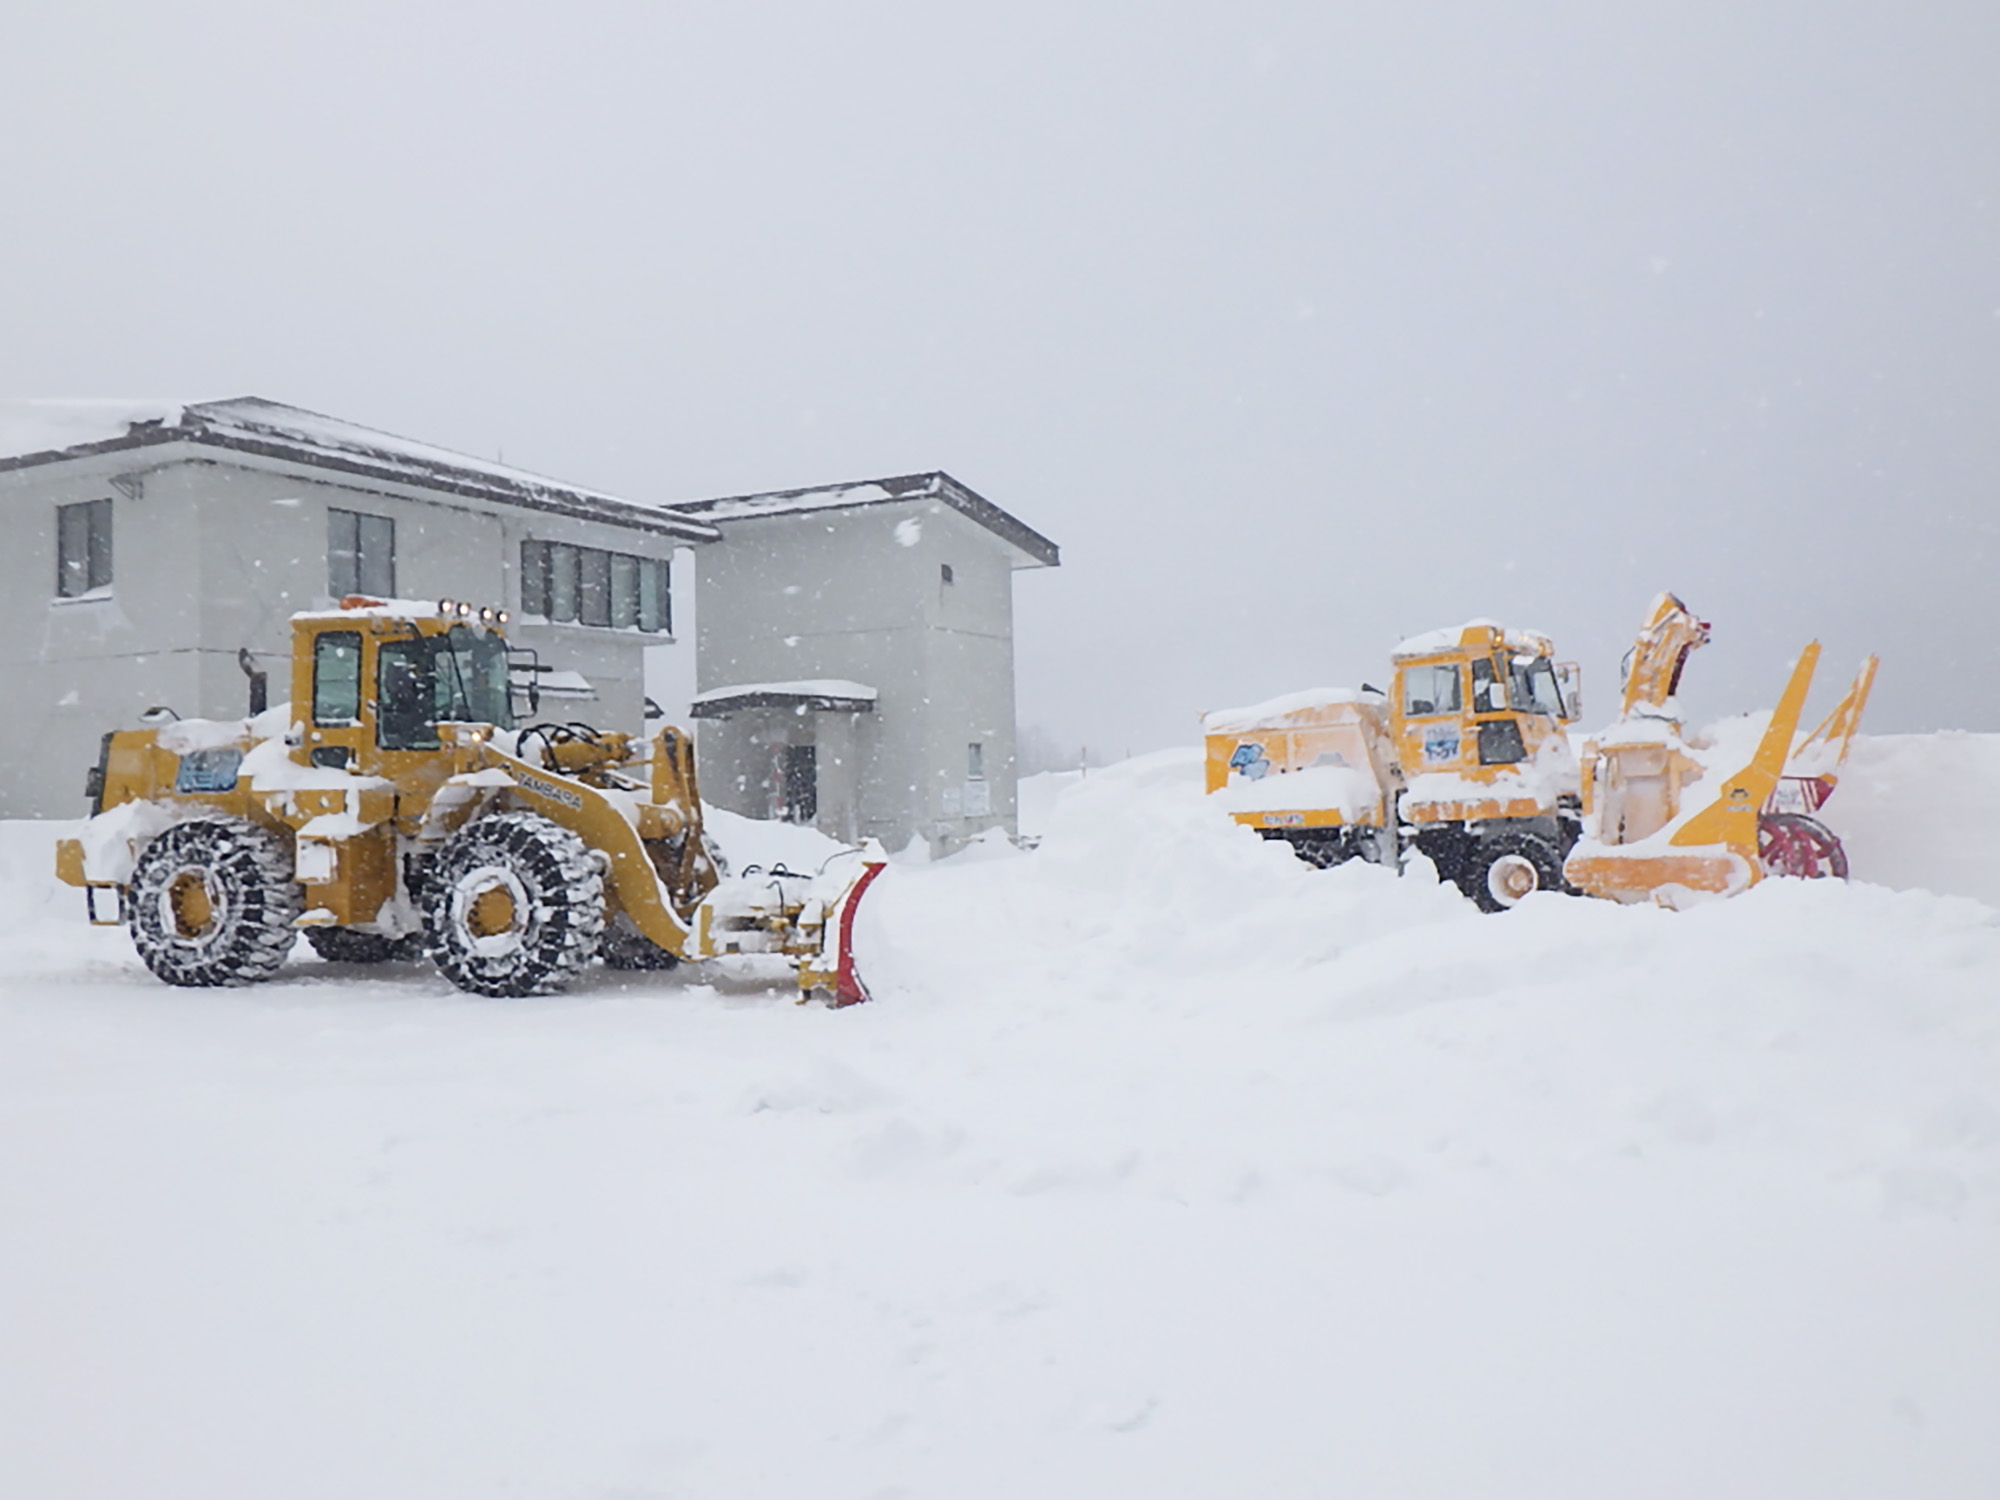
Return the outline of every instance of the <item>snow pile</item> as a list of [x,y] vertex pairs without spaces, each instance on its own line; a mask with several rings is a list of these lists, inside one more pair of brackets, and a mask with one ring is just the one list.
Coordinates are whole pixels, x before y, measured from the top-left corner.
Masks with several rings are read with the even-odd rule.
[[[1542,894],[1487,918],[1447,887],[1357,863],[1317,872],[1210,806],[1193,751],[1073,777],[1049,809],[1041,850],[891,867],[859,912],[872,1004],[834,1013],[725,975],[594,972],[567,998],[477,1001],[416,967],[370,971],[304,959],[257,991],[170,991],[142,973],[122,933],[81,928],[79,894],[50,887],[47,826],[0,828],[0,1087],[12,1128],[0,1134],[0,1493],[240,1496],[1049,1495],[1970,1495],[2000,1474],[2000,1272],[2000,914],[1977,902],[1873,885],[1779,880],[1685,914]],[[1945,770],[2000,788],[1987,747],[1944,739],[1860,746],[1840,791],[1856,837],[1922,860],[1902,792]],[[806,836],[710,815],[723,843]]]
[[1819,816],[1842,838],[1856,877],[1900,888],[1916,888],[1972,896],[2000,909],[2000,734],[1944,733],[1928,735],[1858,737],[1835,792]]

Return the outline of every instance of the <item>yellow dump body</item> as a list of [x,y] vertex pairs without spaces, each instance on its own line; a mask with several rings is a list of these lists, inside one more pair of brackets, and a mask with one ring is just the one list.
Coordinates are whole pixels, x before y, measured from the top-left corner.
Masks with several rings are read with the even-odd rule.
[[1395,766],[1385,705],[1378,695],[1328,689],[1290,695],[1244,709],[1219,711],[1205,716],[1206,788],[1235,821],[1252,827],[1274,829],[1335,829],[1350,826],[1381,828],[1387,823],[1401,778]]

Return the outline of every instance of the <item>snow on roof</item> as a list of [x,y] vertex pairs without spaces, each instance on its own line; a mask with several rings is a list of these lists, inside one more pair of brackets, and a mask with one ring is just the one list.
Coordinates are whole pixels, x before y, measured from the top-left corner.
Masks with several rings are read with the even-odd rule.
[[857,710],[871,709],[879,694],[874,687],[845,679],[819,679],[733,685],[706,690],[692,697],[691,708],[694,717],[719,717],[728,712],[759,707],[795,707]]
[[1544,655],[1552,651],[1552,643],[1546,635],[1532,630],[1509,630],[1490,618],[1476,618],[1461,625],[1424,632],[1405,639],[1394,648],[1391,656],[1397,659],[1454,650],[1463,645],[1466,635],[1490,630],[1499,634],[1504,644],[1515,649]]
[[173,425],[179,422],[185,406],[177,401],[132,399],[0,399],[0,461],[123,439],[134,425]]
[[22,467],[74,457],[178,441],[286,460],[692,539],[715,540],[719,534],[711,526],[664,507],[645,505],[434,445],[413,441],[348,421],[256,397],[205,402],[40,400],[0,402],[0,469]]
[[900,501],[934,499],[952,507],[1012,545],[1023,560],[1017,566],[1059,566],[1059,549],[1056,544],[941,470],[881,479],[717,498],[675,504],[673,510],[716,523],[821,510],[846,509]]
[[1252,729],[1275,727],[1288,716],[1312,709],[1361,702],[1363,695],[1352,689],[1320,688],[1294,692],[1245,707],[1212,711],[1203,716],[1204,730],[1210,733],[1237,733]]

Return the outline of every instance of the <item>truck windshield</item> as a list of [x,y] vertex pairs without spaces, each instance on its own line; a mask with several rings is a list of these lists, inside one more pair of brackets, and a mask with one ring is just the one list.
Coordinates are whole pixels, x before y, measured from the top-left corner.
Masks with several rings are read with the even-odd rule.
[[459,624],[444,637],[422,637],[385,642],[379,651],[378,739],[385,749],[437,749],[437,722],[488,723],[505,730],[513,727],[504,641]]
[[1553,664],[1545,658],[1533,658],[1526,661],[1515,659],[1511,665],[1514,703],[1520,710],[1559,718],[1564,716],[1564,708]]

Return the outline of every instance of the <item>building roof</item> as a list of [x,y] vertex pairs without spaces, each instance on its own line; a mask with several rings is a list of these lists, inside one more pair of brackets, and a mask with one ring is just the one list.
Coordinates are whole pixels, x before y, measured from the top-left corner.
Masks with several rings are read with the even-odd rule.
[[748,709],[774,707],[817,710],[859,712],[872,711],[879,695],[874,687],[847,679],[812,680],[742,684],[711,689],[698,694],[691,701],[691,715],[696,718],[717,718]]
[[0,472],[102,454],[135,453],[171,444],[286,461],[360,478],[393,483],[698,541],[718,539],[715,527],[664,507],[645,505],[260,397],[186,404],[167,401],[0,401]]
[[672,509],[686,515],[721,524],[739,520],[829,509],[841,509],[933,498],[962,513],[1015,548],[1022,561],[1016,566],[1059,566],[1059,546],[941,470],[889,478],[676,503]]

